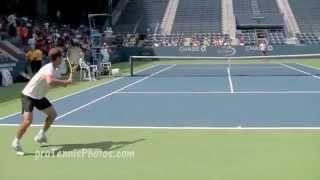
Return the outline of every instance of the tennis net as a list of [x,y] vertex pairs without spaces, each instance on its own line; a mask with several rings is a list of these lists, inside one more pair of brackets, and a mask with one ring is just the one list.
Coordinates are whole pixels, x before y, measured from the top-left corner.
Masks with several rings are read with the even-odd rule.
[[[310,55],[292,55],[270,56],[233,57],[186,57],[164,56],[130,56],[130,76],[158,76],[162,77],[179,76],[204,76],[202,77],[211,76],[320,76],[320,54],[312,54]],[[142,67],[148,69],[146,70],[137,72]]]

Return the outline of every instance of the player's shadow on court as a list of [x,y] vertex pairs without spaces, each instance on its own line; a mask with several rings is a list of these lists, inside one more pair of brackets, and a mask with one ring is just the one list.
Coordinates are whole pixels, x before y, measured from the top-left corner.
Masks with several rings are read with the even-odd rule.
[[112,151],[123,148],[123,147],[140,142],[146,140],[144,139],[136,139],[138,140],[130,141],[108,141],[91,143],[79,144],[66,144],[50,145],[47,147],[55,147],[60,148],[56,151],[58,152],[61,151],[65,152],[70,151],[80,150],[83,149],[98,149],[102,151]]
[[[145,141],[145,139],[136,139],[138,140],[128,141],[106,141],[90,143],[70,144],[56,144],[45,146],[45,147],[50,149],[51,153],[56,154],[63,152],[80,151],[84,149],[90,149],[104,151],[114,151],[139,142]],[[26,156],[33,156],[36,154],[34,153],[27,153]]]

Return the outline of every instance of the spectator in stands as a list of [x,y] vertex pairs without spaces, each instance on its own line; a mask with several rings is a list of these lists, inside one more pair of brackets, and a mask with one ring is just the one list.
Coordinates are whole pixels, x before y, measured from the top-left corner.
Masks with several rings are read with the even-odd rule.
[[23,26],[22,26],[20,30],[20,37],[23,45],[26,45],[28,40],[28,31],[27,27]]
[[203,46],[206,47],[210,46],[210,44],[207,38],[206,37],[203,41]]
[[30,38],[29,37],[28,44],[29,48],[34,49],[35,49],[36,43],[36,34],[35,33],[31,35],[33,36]]
[[17,20],[16,22],[17,19],[16,14],[12,14],[7,17],[8,25],[8,26],[12,26],[16,27]]
[[240,45],[239,43],[240,46],[244,46],[245,44],[245,39],[242,35],[239,40]]
[[17,25],[16,19],[17,19],[15,14],[12,14],[8,16],[7,19],[8,23],[7,27],[9,35],[12,37],[16,37],[17,33],[16,27]]
[[102,56],[102,62],[109,62],[110,58],[111,49],[108,47],[107,43],[103,43],[103,45],[100,51],[100,52]]
[[[39,49],[30,49],[26,54],[26,59],[29,63],[27,64],[30,64],[31,70],[32,75],[33,75],[38,72],[42,65],[43,54],[41,50]],[[29,71],[28,73],[30,73]]]

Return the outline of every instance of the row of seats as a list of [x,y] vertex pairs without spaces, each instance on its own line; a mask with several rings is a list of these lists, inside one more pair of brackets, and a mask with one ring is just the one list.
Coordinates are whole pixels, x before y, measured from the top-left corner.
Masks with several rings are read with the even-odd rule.
[[172,33],[195,33],[204,32],[202,33],[209,32],[221,32],[222,13],[221,10],[221,0],[180,0],[176,14],[173,26]]
[[164,15],[169,0],[132,0],[128,2],[128,3],[117,24],[114,29],[116,32],[121,33],[150,33],[156,31],[156,30],[159,26],[160,25]]
[[161,34],[149,35],[145,41],[144,42],[144,46],[153,47],[180,47],[184,46],[201,47],[205,46],[206,47],[211,46],[213,47],[228,46],[231,44],[231,40],[229,35],[227,34],[215,33],[190,33],[186,34],[171,34],[167,35]]
[[[196,33],[217,32],[221,32],[222,15],[221,0],[180,0],[178,6],[172,30],[172,33]],[[119,20],[119,21],[115,27],[115,32],[120,33],[161,33],[160,25],[166,10],[169,0],[129,0],[127,5]],[[299,0],[288,0],[299,25],[301,32],[320,32],[320,10],[320,0],[308,0],[307,2]],[[279,15],[281,14],[276,0],[233,0],[234,14],[239,17],[247,16],[258,17],[265,15],[265,17],[271,17],[268,15]],[[285,38],[281,35],[284,33],[269,33],[268,36],[273,44],[282,44]],[[309,38],[298,37],[301,39],[306,40],[311,39]],[[312,38],[310,41],[313,42]]]
[[283,30],[269,30],[267,33],[269,44],[274,45],[284,45],[286,40],[286,36]]
[[310,33],[315,32],[313,33],[320,32],[320,10],[319,12],[320,6],[320,1],[318,0],[309,0],[305,1],[299,0],[288,0],[290,4],[292,10],[295,16],[301,32],[305,33],[309,32]]
[[12,64],[16,63],[11,59],[8,57],[4,55],[0,54],[0,68],[5,68],[12,67]]
[[[253,14],[257,13],[262,14],[278,14],[280,13],[276,0],[233,0],[234,11],[235,15],[242,14]],[[259,7],[255,7],[255,4],[259,5],[257,6]],[[256,12],[257,11],[259,12]]]
[[282,45],[286,44],[286,38],[285,33],[283,30],[279,29],[267,29],[263,30],[248,30],[240,31],[237,33],[237,37],[242,45],[257,45],[259,39],[266,39],[268,42],[268,44],[275,45]]
[[319,36],[320,38],[319,34],[311,33],[303,33],[299,34],[296,34],[296,36],[300,44],[320,44],[320,40]]

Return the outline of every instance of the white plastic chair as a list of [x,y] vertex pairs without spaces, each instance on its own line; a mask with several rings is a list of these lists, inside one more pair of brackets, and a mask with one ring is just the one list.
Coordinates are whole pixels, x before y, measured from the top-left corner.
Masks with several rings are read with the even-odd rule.
[[97,76],[98,69],[97,65],[89,65],[85,62],[83,58],[81,58],[79,59],[80,73],[80,80],[96,80],[96,76]]

